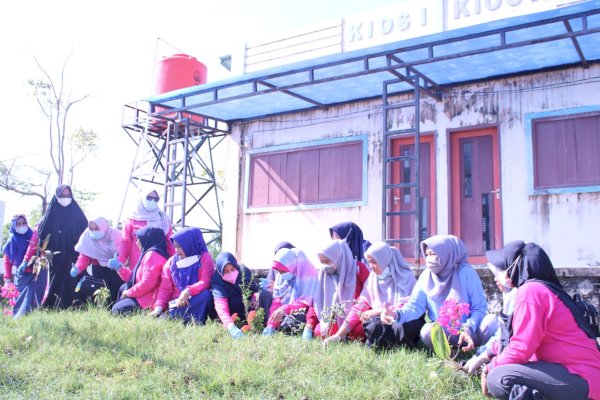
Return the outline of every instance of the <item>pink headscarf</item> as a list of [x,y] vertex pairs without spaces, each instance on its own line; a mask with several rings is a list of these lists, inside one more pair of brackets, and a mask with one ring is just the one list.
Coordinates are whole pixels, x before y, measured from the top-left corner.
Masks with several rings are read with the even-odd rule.
[[109,227],[107,220],[103,217],[99,217],[89,222],[93,222],[94,222],[103,234],[102,238],[97,240],[92,238],[90,235],[89,223],[88,222],[88,227],[81,235],[78,242],[75,246],[75,251],[93,259],[97,259],[101,266],[108,266],[108,260],[114,256],[114,253],[119,251],[121,240],[121,233],[116,229]]
[[[322,314],[325,309],[335,304],[339,304],[343,305],[346,316],[353,305],[356,287],[357,265],[349,246],[345,240],[332,240],[319,254],[323,255],[333,262],[337,268],[335,274],[327,274],[323,268],[319,269],[313,303],[318,319],[323,320]],[[339,327],[345,318],[340,316],[336,319]]]
[[277,277],[273,295],[275,297],[280,297],[283,305],[290,304],[297,300],[309,306],[313,304],[313,297],[316,281],[317,271],[301,250],[295,248],[293,249],[282,248],[275,253],[274,261],[279,263],[286,267],[294,276],[289,282],[283,282]]
[[360,297],[360,301],[365,301],[375,310],[383,309],[387,306],[397,307],[407,302],[415,285],[416,279],[410,267],[406,262],[398,249],[389,245],[385,242],[377,242],[370,246],[365,253],[376,260],[380,267],[384,270],[388,267],[390,268],[390,273],[382,282],[372,270],[364,286]]

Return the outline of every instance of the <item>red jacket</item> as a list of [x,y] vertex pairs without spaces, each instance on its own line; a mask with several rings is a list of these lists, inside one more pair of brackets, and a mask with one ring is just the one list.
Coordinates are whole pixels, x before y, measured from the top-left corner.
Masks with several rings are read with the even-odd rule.
[[[161,269],[167,260],[159,254],[151,251],[145,254],[137,271],[136,276],[136,282],[131,288],[126,291],[127,297],[131,298],[135,298],[142,309],[151,308],[154,304],[160,281]],[[131,278],[132,272],[126,268],[121,268],[118,272],[126,283]]]

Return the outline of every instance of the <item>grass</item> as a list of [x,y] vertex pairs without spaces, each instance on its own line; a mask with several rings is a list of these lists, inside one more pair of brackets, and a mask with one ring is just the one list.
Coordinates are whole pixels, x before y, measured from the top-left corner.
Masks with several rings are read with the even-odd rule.
[[37,311],[17,321],[0,316],[0,399],[11,399],[286,399],[483,399],[477,379],[443,366],[427,356],[426,352],[401,349],[385,352],[375,352],[358,343],[339,344],[324,350],[318,341],[304,342],[300,338],[277,335],[271,338],[252,335],[240,340],[232,340],[220,324],[210,323],[205,326],[186,326],[174,321],[156,320],[139,315],[128,318],[114,318],[106,311],[93,308],[88,311],[49,312]]

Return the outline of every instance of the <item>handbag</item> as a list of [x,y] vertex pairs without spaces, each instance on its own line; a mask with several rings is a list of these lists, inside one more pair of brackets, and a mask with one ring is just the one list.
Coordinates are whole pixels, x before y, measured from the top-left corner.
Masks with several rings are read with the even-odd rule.
[[83,296],[88,297],[93,296],[96,291],[101,288],[107,286],[104,280],[91,276],[87,275],[82,277],[78,283],[74,292],[83,294]]

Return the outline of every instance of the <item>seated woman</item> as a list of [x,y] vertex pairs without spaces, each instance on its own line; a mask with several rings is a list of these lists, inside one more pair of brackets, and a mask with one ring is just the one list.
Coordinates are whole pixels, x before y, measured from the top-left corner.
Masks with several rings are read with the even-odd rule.
[[230,334],[234,338],[239,338],[243,336],[242,332],[236,325],[232,318],[232,314],[236,313],[242,322],[246,321],[246,307],[243,296],[247,296],[247,302],[250,302],[252,297],[258,290],[258,286],[252,278],[252,274],[250,270],[244,266],[240,266],[232,253],[224,252],[218,255],[216,259],[216,273],[213,274],[211,281],[211,290],[213,295],[215,308],[219,318]]
[[116,269],[120,276],[126,283],[121,286],[118,300],[114,305],[111,312],[116,315],[129,315],[138,310],[151,308],[154,303],[156,292],[159,286],[161,270],[168,257],[164,232],[161,228],[153,227],[144,227],[136,232],[136,242],[140,252],[139,260],[132,271],[119,265]]
[[480,344],[488,341],[496,331],[498,327],[496,319],[487,320],[491,325],[483,325],[482,321],[487,311],[487,302],[480,279],[476,271],[467,262],[467,249],[463,242],[454,235],[436,235],[421,242],[421,252],[425,260],[427,268],[422,272],[415,286],[410,299],[405,306],[394,313],[386,312],[388,317],[395,317],[396,321],[403,324],[419,318],[426,312],[430,322],[425,324],[421,330],[420,336],[425,345],[432,349],[432,344],[430,332],[434,322],[438,319],[440,310],[445,300],[452,300],[469,305],[469,314],[462,317],[460,335],[452,335],[446,330],[450,344],[466,345],[462,350],[470,351]]
[[409,298],[416,281],[414,274],[397,248],[391,246],[385,242],[377,242],[369,247],[365,255],[371,268],[371,272],[357,302],[351,309],[340,330],[335,335],[325,340],[326,344],[342,340],[362,322],[368,346],[379,347],[389,347],[402,344],[412,347],[424,322],[420,319],[401,324],[394,323],[388,324],[381,320],[380,315],[386,309],[394,310],[402,307]]
[[[259,304],[259,307],[264,309],[266,315],[268,315],[270,309],[272,304],[273,296],[273,288],[276,276],[276,271],[271,268],[267,274],[266,278],[260,278],[259,283],[260,291],[258,300]],[[288,242],[284,241],[279,243],[275,246],[274,253],[275,254],[282,248],[292,249],[296,246]],[[267,325],[267,319],[265,319],[264,324]]]
[[366,261],[364,257],[365,252],[372,243],[366,240],[365,241],[361,228],[353,222],[348,221],[339,223],[329,228],[330,238],[336,240],[345,240],[348,244],[354,257],[357,261],[362,263]]
[[111,299],[111,303],[115,302],[117,298],[120,286],[124,283],[118,273],[112,269],[108,268],[108,260],[118,252],[121,241],[121,234],[119,230],[109,227],[108,222],[104,217],[100,217],[88,222],[88,228],[84,231],[75,247],[75,251],[79,252],[79,256],[76,262],[72,267],[70,271],[70,275],[75,278],[79,275],[91,265],[91,275],[96,278],[103,280],[110,291]]
[[263,335],[268,336],[272,335],[279,329],[286,333],[295,333],[299,332],[301,325],[305,323],[307,310],[312,304],[317,272],[304,253],[298,249],[290,249],[282,248],[275,255],[273,269],[277,272],[273,292],[273,302],[269,314],[267,325],[263,331]]
[[550,399],[600,399],[600,346],[596,341],[594,334],[571,298],[562,288],[550,259],[543,249],[536,244],[514,241],[487,257],[499,260],[507,266],[500,279],[508,285],[518,288],[515,300],[511,326],[512,335],[506,347],[484,369],[482,375],[482,389],[484,393],[500,399],[516,398],[525,399],[541,398]]
[[[354,258],[348,245],[345,240],[333,240],[317,255],[322,265],[318,273],[313,303],[313,307],[309,308],[307,319],[302,338],[308,339],[312,338],[313,330],[317,336],[326,338],[336,333],[354,304],[354,300],[360,295],[363,287],[357,279],[357,262]],[[361,325],[357,323],[354,328],[348,335],[351,339],[363,339],[365,335]],[[335,316],[335,321],[331,321],[331,312],[341,306],[344,314]]]
[[204,324],[212,307],[213,300],[210,288],[210,283],[215,269],[213,261],[207,247],[200,228],[188,227],[180,230],[173,234],[172,239],[176,252],[164,265],[162,269],[161,281],[154,310],[152,314],[158,317],[168,306],[170,318],[181,318],[186,322],[193,322]]

